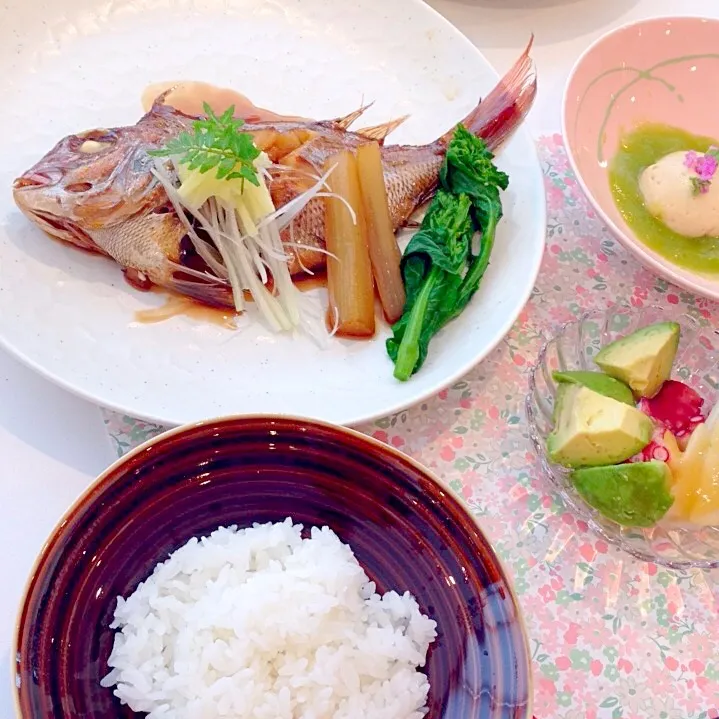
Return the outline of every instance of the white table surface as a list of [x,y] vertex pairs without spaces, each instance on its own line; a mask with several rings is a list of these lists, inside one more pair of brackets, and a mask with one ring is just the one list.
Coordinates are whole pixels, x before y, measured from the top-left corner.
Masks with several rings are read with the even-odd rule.
[[[3,468],[0,477],[0,544],[3,548],[3,580],[0,586],[0,719],[13,716],[9,679],[10,649],[14,618],[26,578],[47,535],[70,503],[114,457],[97,408],[51,385],[0,351],[0,456]],[[560,131],[560,107],[563,85],[574,61],[584,48],[607,30],[633,20],[654,15],[683,14],[719,17],[718,0],[582,0],[430,0],[430,4],[462,30],[502,73],[522,50],[531,32],[535,32],[535,54],[540,80],[538,99],[529,119],[529,130],[536,136]]]

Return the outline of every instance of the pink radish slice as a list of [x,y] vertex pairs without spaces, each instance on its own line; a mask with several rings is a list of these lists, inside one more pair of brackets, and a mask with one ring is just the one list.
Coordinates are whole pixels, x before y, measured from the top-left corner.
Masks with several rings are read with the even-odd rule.
[[702,410],[704,399],[693,389],[684,383],[674,380],[668,380],[662,387],[657,395],[650,399],[642,399],[639,404],[639,408],[646,414],[665,428],[669,430],[678,438],[686,437],[692,433],[696,426],[705,420]]
[[664,426],[657,425],[653,433],[650,443],[640,452],[628,460],[628,462],[645,462],[654,460],[666,462],[670,459],[670,453],[664,442],[664,436],[666,429]]

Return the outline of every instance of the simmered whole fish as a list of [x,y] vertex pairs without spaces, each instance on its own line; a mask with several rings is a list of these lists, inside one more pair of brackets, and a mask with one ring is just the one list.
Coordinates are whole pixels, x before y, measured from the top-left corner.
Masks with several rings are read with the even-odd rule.
[[[64,138],[37,163],[14,182],[14,199],[23,213],[51,236],[82,248],[112,257],[134,283],[159,285],[213,305],[233,306],[232,291],[227,281],[204,281],[200,274],[211,272],[187,241],[186,228],[152,171],[154,161],[147,151],[161,148],[169,139],[190,128],[195,118],[165,103],[166,91],[136,125],[111,129],[97,129]],[[240,115],[248,120],[242,130],[253,134],[256,145],[267,153],[277,166],[271,172],[270,190],[275,207],[281,207],[306,190],[320,173],[326,160],[342,149],[353,149],[372,138],[382,143],[382,158],[392,220],[395,230],[405,225],[415,210],[434,193],[450,132],[425,146],[384,145],[385,137],[402,122],[402,118],[381,126],[355,131],[349,129],[366,108],[336,120],[316,121],[284,118],[244,103]],[[503,79],[463,122],[492,148],[498,147],[523,120],[536,95],[536,75],[530,55],[531,43]],[[293,275],[325,266],[324,217],[324,201],[315,197],[281,235],[290,255]],[[184,267],[202,272],[182,272]]]

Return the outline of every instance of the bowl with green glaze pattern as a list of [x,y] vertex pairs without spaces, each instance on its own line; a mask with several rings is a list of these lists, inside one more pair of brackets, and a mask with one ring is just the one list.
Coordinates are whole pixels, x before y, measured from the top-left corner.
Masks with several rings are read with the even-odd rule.
[[619,240],[642,264],[674,283],[712,299],[719,300],[719,237],[688,238],[672,232],[645,208],[637,180],[643,169],[671,152],[693,150],[704,152],[713,144],[719,145],[719,116],[715,90],[719,69],[719,19],[692,17],[659,17],[633,23],[609,32],[590,46],[576,62],[565,89],[562,121],[569,158],[580,185],[599,214]]

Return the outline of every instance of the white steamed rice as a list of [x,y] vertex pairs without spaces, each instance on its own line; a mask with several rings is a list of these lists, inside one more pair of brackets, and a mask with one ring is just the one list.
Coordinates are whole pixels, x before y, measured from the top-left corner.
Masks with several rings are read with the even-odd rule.
[[302,539],[300,526],[287,519],[284,523],[257,525],[247,529],[221,527],[203,540],[192,539],[157,567],[128,599],[118,598],[112,628],[118,629],[109,661],[111,671],[101,682],[134,711],[149,713],[149,719],[212,719],[220,717],[263,719],[420,719],[425,713],[429,682],[418,668],[424,666],[427,650],[436,635],[435,622],[422,614],[413,596],[392,591],[380,596],[349,548],[330,529],[312,527],[310,538]]

